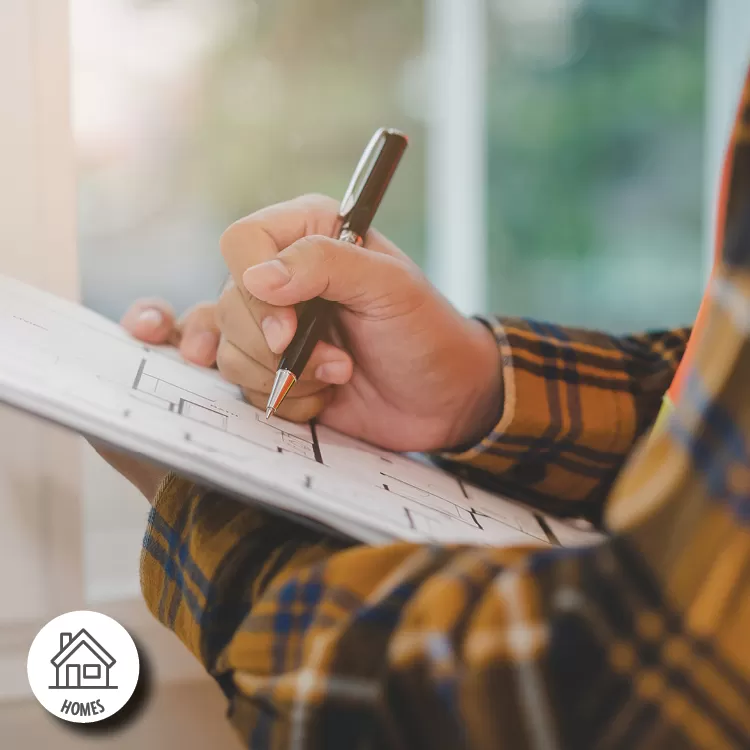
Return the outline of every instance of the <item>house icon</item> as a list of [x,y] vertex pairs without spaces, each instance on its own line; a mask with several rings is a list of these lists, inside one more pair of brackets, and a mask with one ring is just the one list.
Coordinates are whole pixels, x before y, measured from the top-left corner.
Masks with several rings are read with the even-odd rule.
[[110,684],[110,669],[117,662],[85,629],[81,629],[74,637],[70,632],[60,634],[60,650],[50,661],[55,668],[55,685],[48,686],[52,689],[84,689],[88,688],[107,689],[114,689],[118,687]]

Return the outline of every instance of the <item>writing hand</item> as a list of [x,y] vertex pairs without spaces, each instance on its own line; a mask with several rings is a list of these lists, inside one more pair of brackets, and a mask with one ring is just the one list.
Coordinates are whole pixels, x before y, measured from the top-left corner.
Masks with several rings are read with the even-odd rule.
[[316,415],[321,423],[391,450],[418,451],[445,449],[476,440],[489,431],[499,418],[502,390],[500,358],[493,334],[478,321],[465,318],[432,286],[416,264],[377,231],[370,230],[363,248],[329,238],[334,234],[338,203],[322,196],[308,196],[266,208],[232,225],[222,237],[221,249],[234,281],[223,293],[217,309],[217,321],[222,335],[217,357],[218,368],[227,379],[241,386],[249,401],[264,409],[280,356],[293,337],[297,323],[296,305],[319,296],[336,303],[338,326],[329,341],[318,343],[304,374],[280,408],[279,415],[300,422]]

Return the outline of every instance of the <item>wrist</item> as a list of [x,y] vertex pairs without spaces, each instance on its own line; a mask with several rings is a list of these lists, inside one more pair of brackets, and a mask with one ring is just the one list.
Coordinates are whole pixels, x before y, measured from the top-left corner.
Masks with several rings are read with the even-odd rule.
[[454,450],[462,446],[470,447],[480,441],[492,431],[502,417],[504,401],[504,391],[502,357],[494,334],[489,325],[478,319],[473,318],[467,320],[468,335],[472,345],[471,369],[470,380],[472,387],[458,416],[458,422],[452,443],[446,450]]
[[153,504],[160,488],[164,483],[165,479],[169,476],[169,471],[157,466],[148,464],[144,464],[132,475],[128,477],[133,485],[141,492],[150,504]]
[[139,490],[145,496],[149,503],[153,503],[157,491],[165,478],[169,473],[167,469],[135,456],[116,450],[90,439],[90,443],[94,449],[106,462]]

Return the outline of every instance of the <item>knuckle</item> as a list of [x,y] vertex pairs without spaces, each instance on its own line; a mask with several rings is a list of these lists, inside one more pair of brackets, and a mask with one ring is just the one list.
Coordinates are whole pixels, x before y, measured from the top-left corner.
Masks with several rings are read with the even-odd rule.
[[267,395],[254,390],[242,388],[242,393],[246,401],[258,408],[264,409],[266,405]]
[[223,282],[221,290],[220,296],[231,291],[235,287],[235,283],[233,278],[231,274],[227,274]]
[[222,337],[217,353],[216,360],[217,368],[223,377],[228,381],[234,384],[239,384],[243,379],[243,375],[242,358],[239,352]]
[[235,304],[236,291],[236,287],[232,286],[224,290],[220,296],[216,306],[215,316],[218,327],[223,331],[227,326]]
[[227,260],[233,256],[238,246],[244,239],[246,232],[246,220],[243,219],[235,222],[228,227],[222,234],[219,241],[220,250],[224,259]]
[[331,262],[334,253],[331,240],[323,235],[309,235],[300,239],[296,245],[297,252],[304,256],[310,266],[314,267]]
[[338,207],[338,203],[331,197],[321,193],[312,192],[303,195],[298,198],[301,206],[307,209],[317,211],[324,210],[327,212],[331,210],[336,211]]
[[252,318],[248,310],[244,299],[238,287],[233,286],[223,292],[218,301],[214,315],[217,326],[222,333],[226,334],[233,331],[236,333],[243,326],[249,323],[253,323]]
[[283,402],[277,413],[279,417],[298,423],[306,422],[317,416],[324,407],[326,403],[326,397],[322,394],[315,394],[310,396],[302,398],[289,400]]
[[296,200],[295,208],[303,214],[305,230],[304,234],[308,235],[321,234],[330,234],[335,224],[339,206],[338,202],[326,195],[315,193],[311,193],[302,196]]
[[185,327],[191,327],[202,328],[206,327],[210,328],[215,321],[216,315],[217,303],[200,303],[187,312],[184,322]]
[[393,258],[389,258],[388,263],[390,267],[389,272],[392,276],[395,283],[402,284],[409,287],[421,285],[425,280],[424,275],[419,267],[409,259]]

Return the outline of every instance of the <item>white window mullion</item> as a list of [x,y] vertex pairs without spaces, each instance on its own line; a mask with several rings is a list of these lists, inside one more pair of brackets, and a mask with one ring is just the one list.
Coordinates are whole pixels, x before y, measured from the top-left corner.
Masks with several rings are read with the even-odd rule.
[[486,211],[486,32],[487,24],[485,0],[428,0],[426,7],[426,45],[430,68],[430,100],[427,171],[428,233],[428,271],[434,283],[463,313],[485,312],[487,296]]

